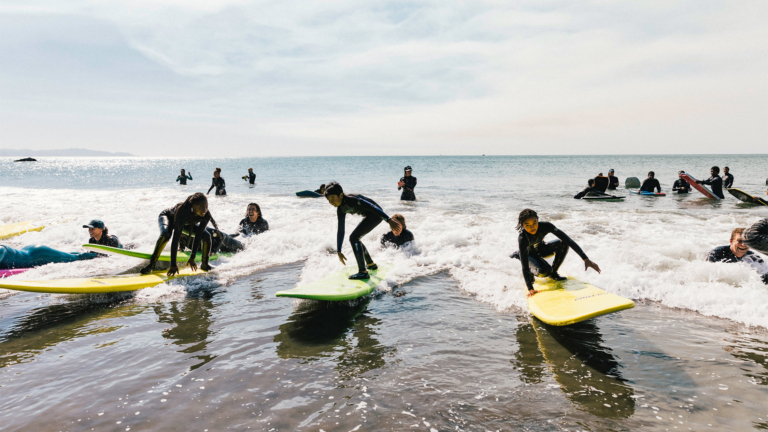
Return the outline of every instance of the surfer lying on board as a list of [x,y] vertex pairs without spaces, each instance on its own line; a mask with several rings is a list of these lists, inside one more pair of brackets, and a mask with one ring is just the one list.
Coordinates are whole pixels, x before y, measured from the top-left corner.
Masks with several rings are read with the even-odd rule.
[[90,236],[89,243],[103,245],[122,249],[123,245],[119,241],[118,237],[113,235],[109,235],[108,230],[103,221],[94,219],[90,221],[88,225],[83,225],[83,228],[87,228]]
[[723,186],[723,181],[719,174],[720,170],[718,166],[713,166],[711,169],[711,177],[706,180],[697,180],[696,183],[701,184],[710,185],[713,194],[717,196],[721,199],[724,199],[724,196],[722,188]]
[[263,217],[259,205],[256,203],[250,203],[247,207],[246,217],[240,221],[238,230],[244,237],[248,237],[252,235],[257,235],[270,229],[268,223]]
[[386,247],[393,246],[397,248],[405,244],[414,240],[414,236],[407,228],[404,216],[400,214],[396,214],[391,217],[400,224],[401,228],[400,234],[395,234],[394,229],[382,235],[381,244]]
[[159,257],[169,240],[171,240],[171,265],[168,271],[168,276],[172,276],[179,272],[176,261],[180,238],[184,230],[195,234],[188,264],[193,271],[198,269],[194,258],[202,242],[202,262],[200,268],[204,271],[209,271],[211,268],[208,263],[211,247],[211,235],[205,230],[209,220],[213,225],[219,231],[217,224],[208,210],[208,202],[205,195],[199,192],[188,197],[185,201],[163,211],[158,218],[159,227],[161,232],[148,265],[140,271],[143,275],[153,271]]
[[75,252],[69,253],[54,249],[47,246],[37,245],[30,245],[19,249],[15,249],[4,245],[0,245],[0,270],[4,270],[20,268],[28,268],[40,266],[52,263],[66,263],[83,260],[88,260],[96,258],[103,255],[92,252],[80,253]]
[[655,177],[655,173],[651,170],[648,174],[648,178],[644,180],[640,188],[641,192],[645,191],[646,192],[654,192],[654,189],[658,189],[658,193],[661,193],[661,188],[659,182]]
[[721,262],[732,263],[741,262],[747,264],[758,272],[761,276],[764,283],[768,284],[768,266],[762,258],[750,250],[743,240],[743,233],[746,228],[737,228],[732,231],[729,245],[717,247],[708,254],[707,260],[710,262]]
[[[570,247],[584,260],[585,270],[591,268],[600,273],[601,271],[598,265],[590,260],[582,250],[572,239],[549,222],[539,222],[537,213],[531,209],[525,209],[519,214],[517,229],[520,233],[518,238],[519,250],[509,257],[521,260],[524,279],[529,291],[528,296],[536,295],[537,291],[533,288],[534,276],[549,277],[557,282],[568,278],[558,275],[558,270],[564,261]],[[544,237],[551,233],[560,239],[549,242],[543,242]],[[552,266],[543,259],[555,254]]]
[[193,180],[191,173],[189,174],[188,175],[185,171],[185,169],[181,169],[180,174],[175,181],[180,182],[180,185],[186,185],[187,183],[187,179],[192,180]]
[[683,171],[678,171],[679,179],[674,182],[673,187],[673,191],[679,194],[686,194],[690,192],[690,185],[687,181],[682,178]]
[[588,186],[574,196],[574,199],[580,199],[586,196],[610,196],[602,192],[594,187],[595,185],[595,179],[588,179]]
[[364,280],[370,277],[367,270],[374,270],[378,269],[360,239],[370,232],[384,220],[388,223],[393,232],[398,236],[402,230],[399,223],[388,216],[379,205],[369,198],[356,194],[345,194],[341,186],[336,181],[326,184],[325,196],[329,203],[337,209],[338,228],[337,235],[337,255],[342,264],[346,265],[346,258],[341,251],[344,238],[346,214],[357,214],[365,217],[349,236],[350,241],[358,266],[359,273],[349,276],[350,280]]
[[211,190],[215,187],[216,191],[215,190],[215,195],[220,196],[226,196],[226,191],[225,189],[226,185],[224,180],[221,176],[221,168],[217,167],[214,172],[213,175],[211,187],[209,189],[206,194],[209,194]]

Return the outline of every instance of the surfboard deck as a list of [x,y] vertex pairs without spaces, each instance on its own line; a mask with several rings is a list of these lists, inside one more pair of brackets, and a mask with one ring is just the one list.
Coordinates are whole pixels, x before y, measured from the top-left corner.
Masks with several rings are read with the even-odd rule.
[[43,225],[35,225],[33,221],[25,221],[23,222],[13,223],[0,226],[0,240],[4,240],[29,232],[40,231],[46,227]]
[[697,179],[686,173],[681,174],[681,176],[684,180],[690,184],[692,188],[693,188],[700,192],[708,198],[720,200],[718,196],[714,195],[712,191],[705,185],[703,185],[696,183]]
[[306,198],[318,198],[323,196],[313,191],[306,190],[302,191],[296,192],[296,196]]
[[[149,260],[151,258],[152,252],[146,252],[127,250],[101,245],[87,243],[89,244],[83,244],[82,247],[92,252],[103,253],[115,255],[120,255]],[[177,262],[188,261],[190,256],[189,253],[180,251],[177,254]],[[161,254],[157,261],[170,262],[171,258],[169,253],[165,254]],[[231,254],[212,254],[208,259],[212,261],[217,259],[221,256],[231,256]],[[202,258],[202,252],[197,252],[195,259],[199,262]]]
[[618,202],[622,201],[626,198],[622,196],[585,196],[580,199],[591,201],[597,201]]
[[631,193],[644,196],[656,196],[654,197],[666,196],[666,193],[661,192],[659,193],[643,191],[630,191],[630,193]]
[[385,278],[387,269],[380,266],[378,270],[373,271],[369,271],[370,279],[366,280],[349,280],[348,277],[358,271],[356,266],[345,267],[343,271],[330,274],[320,280],[289,290],[276,292],[276,297],[286,297],[315,300],[336,301],[341,301],[352,300],[370,294]]
[[534,282],[534,288],[540,292],[528,298],[528,306],[530,313],[540,320],[550,325],[561,326],[573,324],[591,318],[634,307],[634,302],[630,300],[602,290],[589,284],[568,277],[566,281],[554,281],[550,279]]
[[768,206],[768,202],[760,198],[747,194],[747,193],[736,188],[727,188],[728,192],[735,197],[740,200],[747,203],[758,204]]
[[18,268],[14,269],[10,269],[0,270],[0,279],[18,274],[21,274],[31,269],[29,268]]
[[628,177],[625,181],[625,188],[638,188],[642,185],[641,184],[640,180],[636,177]]
[[81,278],[27,281],[14,281],[0,282],[0,288],[13,290],[57,294],[88,294],[132,291],[152,287],[173,279],[206,273],[200,269],[193,271],[187,268],[182,270],[173,277],[167,277],[167,270],[156,271],[146,275],[135,274],[88,278]]

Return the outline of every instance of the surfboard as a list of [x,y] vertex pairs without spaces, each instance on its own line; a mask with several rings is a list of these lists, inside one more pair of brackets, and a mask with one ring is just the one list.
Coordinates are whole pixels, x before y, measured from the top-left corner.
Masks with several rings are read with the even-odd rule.
[[642,185],[641,184],[640,180],[636,177],[628,177],[625,181],[625,188],[638,188]]
[[597,201],[618,202],[622,201],[626,198],[622,196],[614,196],[610,195],[612,196],[585,196],[580,199],[591,201]]
[[354,266],[350,266],[339,272],[333,273],[317,281],[285,291],[280,291],[276,293],[276,297],[287,297],[305,299],[333,301],[341,301],[352,300],[370,294],[385,278],[387,269],[381,267],[377,270],[369,271],[370,279],[366,280],[349,280],[348,277],[353,274],[357,273],[358,269]]
[[302,191],[296,192],[296,196],[304,198],[317,198],[323,196],[318,193],[317,193],[313,191],[306,190]]
[[29,232],[40,231],[46,226],[42,225],[35,225],[33,221],[26,221],[24,222],[9,224],[0,226],[0,240],[4,240],[10,238]]
[[0,270],[0,279],[18,274],[23,273],[31,269],[29,268],[17,268],[15,269],[10,269]]
[[602,290],[589,284],[568,277],[566,281],[554,281],[550,279],[534,282],[534,288],[540,292],[528,298],[528,306],[530,313],[540,320],[550,325],[561,326],[572,324],[591,318],[634,307],[634,302],[630,300]]
[[[144,252],[121,249],[97,244],[89,244],[91,243],[82,245],[83,248],[92,252],[103,253],[115,255],[120,255],[149,260],[151,258],[152,252]],[[190,256],[189,253],[180,251],[177,254],[177,262],[188,261]],[[158,261],[170,262],[171,258],[169,253],[160,254]],[[221,256],[231,256],[231,254],[212,254],[208,259],[212,261],[217,259]],[[194,258],[198,261],[202,259],[202,255],[199,251]]]
[[736,188],[727,188],[728,192],[738,199],[742,201],[747,203],[758,204],[768,206],[768,202],[762,199],[748,194]]
[[693,188],[705,195],[708,198],[720,200],[721,198],[717,196],[705,185],[698,184],[696,179],[690,175],[686,173],[682,173],[681,176],[684,180],[690,184],[692,188]]
[[88,294],[132,291],[152,287],[173,279],[206,273],[199,269],[194,271],[187,268],[182,270],[172,277],[167,277],[167,270],[156,271],[146,275],[135,274],[88,278],[81,278],[50,280],[26,281],[12,281],[0,282],[0,288],[23,291],[57,294]]
[[666,196],[666,193],[660,192],[659,193],[644,191],[630,191],[630,193],[631,193],[644,196],[653,196],[657,197],[662,196]]

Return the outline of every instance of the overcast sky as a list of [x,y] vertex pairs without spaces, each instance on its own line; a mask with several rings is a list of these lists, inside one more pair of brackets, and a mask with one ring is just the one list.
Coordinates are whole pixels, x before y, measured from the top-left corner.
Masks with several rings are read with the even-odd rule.
[[752,1],[470,1],[356,1],[81,0],[0,0],[0,147],[38,150],[75,147],[163,156],[521,154],[765,153],[768,145],[768,1]]

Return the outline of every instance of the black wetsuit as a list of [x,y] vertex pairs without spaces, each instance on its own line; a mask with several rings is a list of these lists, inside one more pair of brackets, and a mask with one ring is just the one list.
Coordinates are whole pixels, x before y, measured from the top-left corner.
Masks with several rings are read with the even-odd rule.
[[141,272],[145,274],[152,270],[160,254],[169,240],[171,240],[171,265],[176,265],[178,248],[184,230],[194,234],[194,239],[191,249],[191,257],[194,257],[202,243],[202,264],[207,268],[211,247],[211,236],[205,229],[211,218],[210,212],[206,212],[205,216],[201,217],[194,213],[190,205],[182,214],[178,214],[183,205],[179,204],[160,213],[158,217],[158,223],[160,231],[160,236],[156,244],[155,249],[148,265]]
[[714,248],[708,255],[707,260],[710,262],[718,262],[735,263],[739,262],[744,263],[755,269],[761,276],[764,283],[768,284],[768,266],[761,257],[750,250],[748,251],[740,258],[734,254],[729,245]]
[[371,231],[384,220],[388,221],[390,219],[380,206],[371,199],[361,195],[353,194],[344,194],[342,198],[342,202],[337,209],[338,226],[337,237],[337,252],[341,252],[345,231],[345,220],[346,214],[357,214],[363,216],[364,218],[353,231],[349,237],[360,272],[366,272],[366,262],[369,266],[373,261],[360,239]]
[[640,191],[650,192],[654,192],[654,189],[657,189],[660,194],[661,190],[661,189],[659,181],[655,178],[646,178],[643,182],[641,186]]
[[[572,239],[549,222],[539,222],[536,234],[532,235],[524,230],[518,236],[519,250],[510,256],[521,260],[524,279],[529,290],[533,290],[534,275],[545,277],[556,273],[564,261],[570,247],[584,260],[588,259],[586,255],[582,250]],[[560,239],[545,243],[542,241],[546,235],[552,233]],[[555,258],[551,266],[543,259],[555,254]]]
[[[214,229],[209,227],[205,229],[211,240],[210,254],[219,253],[226,253],[233,254],[238,252],[244,250],[244,245],[233,237],[223,232],[218,232]],[[183,251],[187,249],[191,250],[194,245],[194,236],[189,235],[186,231],[182,233],[179,245],[179,249]]]
[[620,183],[618,177],[610,175],[608,176],[609,180],[609,184],[607,189],[609,190],[613,190],[617,189]]
[[724,174],[723,177],[723,187],[727,189],[733,187],[734,177],[730,172],[728,174]]
[[600,191],[593,187],[588,186],[574,196],[574,199],[580,199],[584,197],[585,196],[603,196],[608,195]]
[[748,227],[742,234],[742,239],[747,246],[764,254],[768,254],[768,218],[765,218]]
[[401,200],[407,200],[412,201],[416,200],[414,192],[417,182],[417,178],[413,176],[405,176],[400,179],[400,182],[404,182],[404,186],[398,186],[398,190],[402,189]]
[[255,173],[251,171],[244,177],[247,177],[248,180],[250,185],[255,185],[256,175]]
[[267,221],[261,217],[258,218],[256,222],[251,222],[249,218],[246,217],[240,221],[238,231],[245,237],[253,235],[257,235],[266,231],[270,229]]
[[103,234],[97,242],[92,236],[89,240],[89,244],[97,244],[122,249],[123,245],[119,241],[118,236]]
[[673,191],[675,191],[679,194],[686,194],[690,192],[690,188],[691,188],[690,184],[686,181],[682,179],[679,179],[674,182],[673,187]]
[[225,188],[226,186],[224,178],[220,176],[218,178],[214,177],[212,179],[212,183],[207,193],[209,193],[215,186],[216,190],[215,195],[224,196],[226,195],[226,191]]
[[181,185],[186,185],[187,183],[187,179],[192,180],[194,180],[193,179],[190,174],[185,174],[185,176],[179,175],[176,180],[178,183],[179,181]]
[[414,240],[413,234],[409,230],[405,229],[397,236],[391,231],[384,234],[381,239],[381,244],[386,247],[387,246],[393,245],[398,248],[406,243]]
[[712,176],[708,179],[701,182],[701,184],[710,185],[712,190],[713,194],[717,196],[721,199],[724,199],[723,188],[723,181],[721,177],[716,175],[717,176]]

